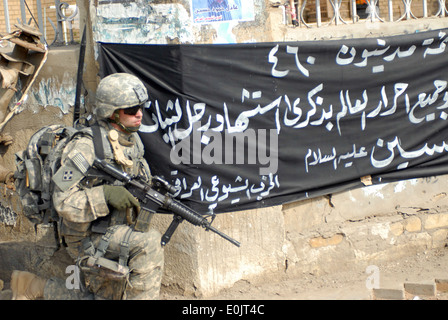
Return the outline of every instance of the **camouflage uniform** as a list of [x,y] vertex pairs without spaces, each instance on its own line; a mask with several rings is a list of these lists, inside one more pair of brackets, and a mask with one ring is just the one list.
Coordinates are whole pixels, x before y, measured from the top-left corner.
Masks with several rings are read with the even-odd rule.
[[[129,246],[129,254],[128,265],[130,272],[126,280],[113,280],[93,274],[84,274],[86,285],[95,298],[114,299],[158,299],[163,269],[163,250],[160,243],[161,236],[159,232],[155,230],[141,232],[133,230],[128,218],[131,209],[125,210],[118,210],[107,204],[103,190],[104,181],[96,178],[92,179],[85,176],[86,171],[93,163],[95,155],[94,144],[91,133],[78,136],[68,144],[62,156],[62,166],[55,175],[53,179],[57,188],[53,195],[54,206],[61,218],[60,228],[59,232],[66,244],[68,253],[75,261],[87,255],[85,243],[91,243],[97,249],[105,232],[110,237],[104,258],[118,261],[121,251],[121,244],[125,239]],[[108,121],[100,120],[101,137],[94,136],[95,139],[102,139],[104,158],[111,164],[118,168],[131,174],[138,174],[150,180],[150,173],[148,165],[143,157],[144,149],[140,139],[136,133],[128,134],[115,130]],[[81,298],[74,290],[68,291],[65,287],[65,282],[55,279],[51,279],[47,283],[44,293],[45,299],[51,299],[59,296],[64,299]],[[116,155],[109,139],[110,134],[113,130],[118,136],[119,147],[125,158],[132,161],[131,165],[125,166],[117,163]],[[97,118],[106,119],[111,114],[106,112]],[[107,108],[99,107],[96,112],[103,112]],[[115,108],[130,107],[122,104]],[[101,223],[106,224],[101,231]],[[85,131],[89,133],[90,127]]]

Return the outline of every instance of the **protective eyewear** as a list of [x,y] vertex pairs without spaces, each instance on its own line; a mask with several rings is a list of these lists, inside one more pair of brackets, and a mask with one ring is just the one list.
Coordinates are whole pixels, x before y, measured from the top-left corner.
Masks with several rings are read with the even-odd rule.
[[139,112],[138,111],[143,109],[143,105],[139,105],[129,108],[123,109],[124,114],[131,115],[135,115]]

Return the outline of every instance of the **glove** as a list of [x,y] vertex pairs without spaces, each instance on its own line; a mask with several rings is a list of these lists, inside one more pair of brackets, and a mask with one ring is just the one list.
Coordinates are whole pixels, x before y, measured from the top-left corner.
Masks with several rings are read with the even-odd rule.
[[124,210],[128,208],[134,207],[139,208],[139,202],[127,189],[122,186],[118,186],[104,185],[103,188],[104,195],[107,203],[119,210]]

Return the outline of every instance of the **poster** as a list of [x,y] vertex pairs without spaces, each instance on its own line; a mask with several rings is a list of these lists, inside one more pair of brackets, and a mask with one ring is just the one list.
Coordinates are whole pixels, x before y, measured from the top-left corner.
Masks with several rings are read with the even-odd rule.
[[242,21],[250,21],[254,20],[254,11],[253,0],[191,0],[191,13],[193,18],[193,22],[197,24],[202,24],[219,22]]

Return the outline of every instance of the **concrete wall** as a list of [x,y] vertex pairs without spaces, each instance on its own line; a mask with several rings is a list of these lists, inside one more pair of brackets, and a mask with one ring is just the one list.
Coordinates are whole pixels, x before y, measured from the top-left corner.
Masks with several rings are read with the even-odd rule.
[[242,242],[238,249],[212,233],[196,229],[186,224],[180,227],[166,250],[167,257],[164,283],[171,291],[187,295],[210,296],[240,280],[261,281],[270,281],[281,278],[294,277],[307,273],[319,275],[350,270],[363,270],[370,265],[377,265],[387,261],[433,248],[442,248],[448,243],[448,217],[447,176],[440,176],[367,187],[319,198],[262,209],[220,215],[214,222],[214,226]]
[[[322,274],[375,264],[408,254],[446,245],[448,230],[447,176],[438,176],[368,187],[309,200],[296,202],[274,207],[219,215],[214,223],[215,227],[241,242],[241,247],[237,248],[216,235],[185,223],[181,224],[165,251],[166,259],[163,290],[195,296],[209,297],[240,280],[267,280],[287,276],[299,276],[304,273]],[[267,1],[254,0],[255,20],[249,22],[203,25],[193,25],[189,20],[189,3],[180,1],[175,3],[151,3],[151,10],[144,6],[145,2],[133,2],[95,7],[96,2],[80,1],[80,22],[88,26],[88,43],[84,81],[87,90],[86,105],[90,109],[98,78],[98,67],[95,52],[95,41],[151,43],[203,43],[265,41],[314,40],[350,37],[372,37],[436,29],[448,26],[448,19],[431,18],[395,24],[387,23],[364,23],[354,28],[350,25],[305,29],[284,25],[282,11]],[[48,61],[36,82],[24,111],[14,116],[4,131],[13,135],[15,143],[1,155],[0,165],[12,166],[15,152],[23,148],[31,134],[42,125],[50,123],[72,123],[71,106],[74,100],[78,51],[77,47],[51,49]],[[0,202],[0,279],[8,280],[12,269],[17,268],[33,271],[42,275],[64,275],[64,267],[69,261],[63,251],[57,251],[52,234],[41,228],[36,229],[20,215],[20,211],[11,190],[2,186]],[[170,222],[170,217],[160,215],[155,217],[154,225],[163,232]],[[134,17],[148,17],[145,28]],[[120,31],[125,23],[128,27],[126,33]]]

